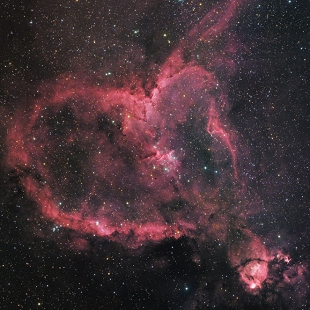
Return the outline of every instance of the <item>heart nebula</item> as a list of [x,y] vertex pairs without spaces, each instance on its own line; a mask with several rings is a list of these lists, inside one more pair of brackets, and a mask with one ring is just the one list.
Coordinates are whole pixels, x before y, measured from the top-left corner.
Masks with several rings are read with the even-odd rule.
[[[27,196],[35,202],[39,210],[39,217],[45,219],[53,230],[60,229],[73,235],[72,242],[76,248],[87,248],[86,236],[90,235],[120,243],[127,248],[135,249],[147,244],[184,236],[204,242],[216,240],[227,245],[230,265],[237,269],[247,290],[257,291],[267,277],[269,256],[265,247],[258,237],[244,228],[231,228],[236,220],[241,222],[249,207],[245,198],[245,183],[239,175],[240,164],[239,155],[241,150],[240,141],[227,116],[230,108],[227,96],[227,83],[235,68],[233,57],[236,51],[235,45],[229,38],[228,28],[242,2],[234,0],[223,6],[214,7],[182,40],[159,69],[150,89],[146,89],[137,77],[131,77],[130,82],[121,87],[93,83],[77,74],[69,74],[59,77],[53,81],[43,82],[39,89],[40,97],[32,101],[26,111],[18,111],[13,119],[7,138],[8,151],[7,162],[19,175]],[[198,62],[196,55],[185,58],[186,54],[200,51],[214,40],[221,40],[221,51],[215,51]]]

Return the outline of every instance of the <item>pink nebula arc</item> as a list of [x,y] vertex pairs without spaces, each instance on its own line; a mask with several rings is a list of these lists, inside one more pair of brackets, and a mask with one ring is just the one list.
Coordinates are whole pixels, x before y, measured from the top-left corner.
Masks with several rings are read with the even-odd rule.
[[[206,242],[211,239],[225,242],[233,240],[228,252],[230,264],[240,272],[240,279],[249,291],[259,289],[267,277],[269,256],[265,247],[258,237],[249,231],[241,231],[242,241],[233,239],[228,232],[231,218],[240,215],[240,190],[244,185],[239,175],[239,160],[240,146],[239,139],[227,116],[230,108],[227,92],[227,79],[234,69],[233,52],[226,33],[244,1],[233,0],[215,7],[183,38],[160,68],[152,90],[148,95],[142,86],[117,88],[107,85],[95,85],[73,74],[61,76],[54,81],[44,82],[40,87],[41,97],[32,101],[27,111],[18,111],[13,119],[7,138],[8,151],[7,164],[20,173],[22,184],[27,194],[37,205],[42,217],[63,230],[73,231],[82,236],[75,239],[77,248],[88,247],[83,236],[90,234],[120,243],[125,247],[134,249],[151,242],[159,242],[165,239],[185,236]],[[184,53],[190,49],[194,53],[197,43],[208,44],[213,40],[220,40],[224,43],[219,59],[218,52],[208,57],[206,66],[197,62],[194,57],[189,61],[184,61]],[[218,77],[217,70],[219,65],[225,68],[224,77]],[[133,80],[138,85],[143,84],[133,76]]]

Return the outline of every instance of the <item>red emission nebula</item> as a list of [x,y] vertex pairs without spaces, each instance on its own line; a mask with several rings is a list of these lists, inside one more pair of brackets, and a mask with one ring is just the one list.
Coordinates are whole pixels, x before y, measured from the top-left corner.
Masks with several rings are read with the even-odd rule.
[[[239,48],[227,31],[243,5],[242,1],[234,0],[212,9],[176,46],[159,69],[150,90],[146,91],[138,77],[131,77],[131,83],[136,87],[100,85],[72,75],[61,76],[54,81],[43,82],[40,87],[41,96],[33,101],[27,111],[18,111],[14,117],[7,136],[8,153],[7,165],[19,173],[22,185],[27,195],[38,206],[38,217],[50,223],[50,230],[60,229],[72,235],[73,248],[87,249],[87,234],[116,242],[132,250],[170,238],[190,237],[204,243],[214,239],[227,245],[229,263],[240,273],[240,280],[247,291],[257,293],[268,276],[268,263],[276,257],[265,246],[262,240],[243,225],[245,217],[252,212],[245,182],[240,175],[240,153],[244,151],[237,133],[231,125],[227,116],[230,109],[227,87],[228,80],[236,68],[233,58]],[[220,50],[206,55],[203,64],[193,56],[188,61],[184,55],[196,49],[198,45],[214,41],[221,36]],[[279,259],[284,259],[282,254],[278,254]]]

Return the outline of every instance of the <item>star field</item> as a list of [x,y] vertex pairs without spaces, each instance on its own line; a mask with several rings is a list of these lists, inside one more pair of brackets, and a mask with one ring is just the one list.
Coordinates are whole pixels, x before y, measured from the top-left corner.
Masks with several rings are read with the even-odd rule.
[[1,4],[0,107],[2,118],[0,125],[0,205],[0,276],[0,309],[309,309],[309,168],[309,115],[310,6],[308,1],[284,1],[272,2],[237,0],[225,1],[103,1],[90,0],[56,1],[10,1]]

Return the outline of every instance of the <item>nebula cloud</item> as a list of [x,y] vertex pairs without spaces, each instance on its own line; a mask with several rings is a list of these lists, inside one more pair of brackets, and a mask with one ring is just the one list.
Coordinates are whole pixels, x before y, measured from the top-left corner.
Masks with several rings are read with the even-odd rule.
[[[270,278],[274,266],[281,263],[289,266],[290,258],[281,252],[274,253],[272,249],[267,249],[262,239],[249,230],[244,223],[247,215],[255,212],[251,207],[251,196],[247,189],[247,185],[240,172],[243,167],[242,158],[248,150],[229,119],[230,106],[227,85],[237,66],[234,60],[239,47],[229,32],[231,25],[245,5],[243,1],[233,0],[216,6],[182,38],[158,69],[157,74],[146,87],[139,76],[132,76],[129,83],[121,86],[97,84],[78,73],[63,74],[56,79],[42,82],[39,91],[40,95],[31,102],[28,109],[16,111],[8,131],[6,165],[18,173],[27,197],[35,202],[39,212],[32,215],[45,220],[50,231],[61,230],[66,236],[71,235],[71,246],[75,249],[88,251],[87,235],[109,240],[133,251],[138,250],[149,244],[157,244],[167,239],[191,238],[202,244],[215,241],[226,245],[228,263],[239,275],[240,282],[246,291],[256,296],[267,285],[277,285],[275,278]],[[199,53],[209,44],[218,45],[219,51],[198,57]],[[281,283],[293,281],[286,268]],[[42,238],[53,238],[53,234],[45,232]],[[301,266],[294,277],[302,277]]]

